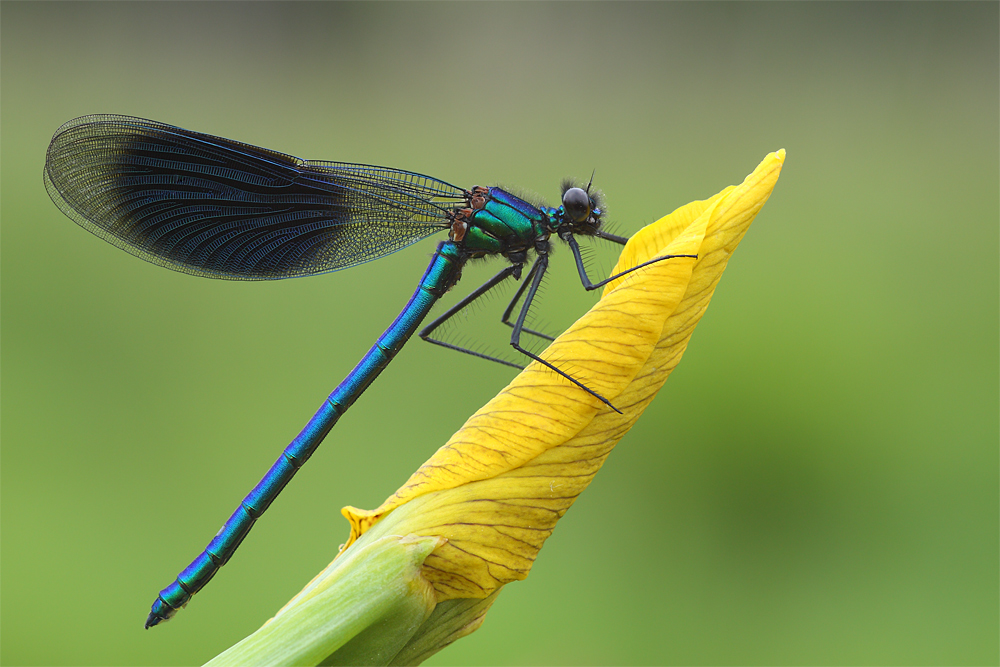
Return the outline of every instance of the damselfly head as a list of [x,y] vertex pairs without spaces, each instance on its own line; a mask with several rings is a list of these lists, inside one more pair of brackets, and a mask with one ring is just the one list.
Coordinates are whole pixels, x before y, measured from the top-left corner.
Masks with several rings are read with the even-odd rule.
[[563,229],[571,233],[589,235],[596,234],[600,227],[603,212],[600,206],[598,192],[590,192],[590,183],[585,189],[568,182],[564,182],[563,187],[562,204],[560,208],[562,215]]

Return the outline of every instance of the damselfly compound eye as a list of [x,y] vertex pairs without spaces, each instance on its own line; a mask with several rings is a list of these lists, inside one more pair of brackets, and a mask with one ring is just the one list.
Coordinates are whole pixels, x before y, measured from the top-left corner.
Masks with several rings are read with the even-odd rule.
[[566,189],[562,199],[563,206],[568,219],[573,222],[582,222],[588,218],[591,212],[591,201],[589,195],[583,189],[576,187]]

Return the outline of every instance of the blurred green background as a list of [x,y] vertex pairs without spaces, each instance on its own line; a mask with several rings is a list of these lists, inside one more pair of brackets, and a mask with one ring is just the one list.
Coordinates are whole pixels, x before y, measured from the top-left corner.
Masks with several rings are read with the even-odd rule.
[[[202,280],[149,265],[93,237],[64,217],[47,198],[41,176],[47,142],[63,122],[91,112],[138,115],[311,158],[393,165],[463,185],[505,183],[555,201],[562,177],[596,178],[618,232],[628,234],[685,203],[739,182],[771,150],[789,150],[778,187],[735,256],[680,367],[546,545],[527,581],[508,586],[478,632],[436,655],[430,664],[998,664],[998,651],[998,322],[999,82],[998,4],[519,4],[3,3],[0,41],[2,140],[2,590],[0,663],[11,665],[179,665],[203,662],[256,628],[330,560],[348,532],[340,506],[375,507],[512,376],[509,370],[414,341],[353,408],[215,581],[173,622],[145,633],[142,623],[155,594],[197,553],[324,398],[396,314],[414,288],[436,240],[344,273],[265,284]],[[588,306],[566,262],[548,285],[545,316],[563,327]],[[498,267],[494,264],[467,275],[458,293]]]

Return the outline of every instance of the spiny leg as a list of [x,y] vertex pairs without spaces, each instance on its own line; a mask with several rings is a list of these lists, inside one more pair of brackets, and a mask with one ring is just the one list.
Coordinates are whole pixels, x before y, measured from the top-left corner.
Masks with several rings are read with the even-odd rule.
[[[470,304],[497,285],[511,276],[519,277],[524,264],[513,264],[506,267],[469,294],[447,311],[421,330],[418,335],[421,339],[446,348],[519,369],[524,369],[521,365],[437,339],[430,337],[430,334],[445,322],[463,310]],[[530,272],[536,271],[533,266]],[[524,289],[518,289],[518,294]]]
[[626,245],[629,239],[628,238],[613,234],[599,229],[594,235],[595,237],[607,240],[622,246]]
[[[567,234],[564,239],[570,247],[574,255],[579,275],[582,283],[586,290],[590,291],[601,287],[617,279],[627,275],[641,268],[667,259],[678,258],[692,258],[697,259],[697,255],[688,254],[672,255],[666,255],[650,260],[631,268],[609,277],[597,283],[592,283],[584,267],[579,245],[574,236]],[[609,235],[605,235],[601,238],[609,238]]]
[[[503,314],[501,320],[502,323],[512,328],[515,324],[510,321],[510,317],[518,302],[529,285],[538,267],[537,261],[532,267],[528,274],[518,288]],[[522,331],[551,342],[555,340],[555,338],[546,334],[529,329],[525,327]]]
[[[500,320],[508,326],[512,327],[515,325],[509,319],[518,301],[526,290],[535,271],[535,264],[531,270],[525,280],[519,287]],[[598,238],[604,239],[623,246],[628,242],[628,238],[612,234],[603,231],[599,231],[594,235]],[[555,338],[546,334],[529,329],[525,327],[523,331],[544,339],[553,342]],[[578,270],[583,258],[582,257],[578,263]]]
[[525,319],[548,265],[548,255],[540,255],[532,268],[531,273],[534,274],[526,291],[525,299],[513,328],[511,339],[511,344],[516,350],[547,367],[576,385],[605,404],[620,415],[622,413],[605,398],[555,366],[520,346],[519,341]]

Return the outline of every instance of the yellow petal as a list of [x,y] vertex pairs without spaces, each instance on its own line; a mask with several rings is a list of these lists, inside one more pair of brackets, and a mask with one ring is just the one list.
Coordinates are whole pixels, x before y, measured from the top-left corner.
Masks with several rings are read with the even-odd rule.
[[776,183],[784,158],[784,150],[769,155],[745,181],[707,200],[686,205],[637,233],[624,249],[615,273],[664,255],[695,254],[698,259],[671,259],[651,264],[608,285],[600,302],[549,347],[543,356],[610,400],[623,414],[609,410],[595,398],[540,364],[533,363],[473,417],[400,488],[375,511],[343,508],[352,528],[348,546],[370,529],[372,538],[386,534],[437,536],[448,539],[424,563],[425,574],[441,599],[485,597],[507,582],[525,578],[535,557],[556,523],[590,481],[614,446],[640,415],[680,359],[733,251]]

